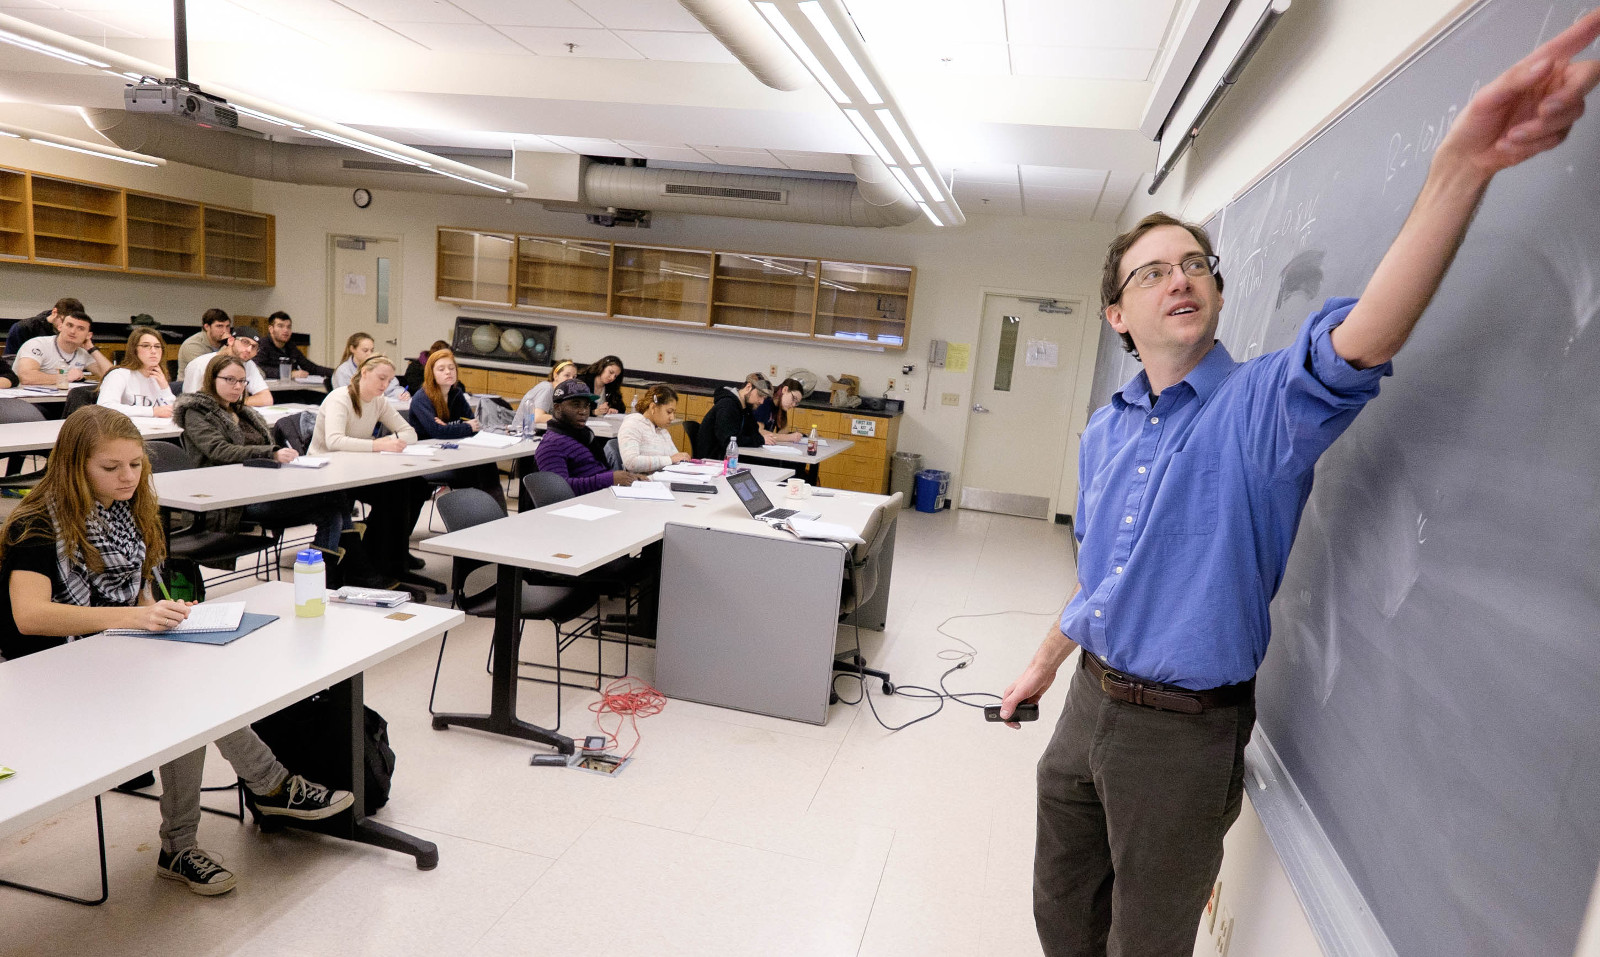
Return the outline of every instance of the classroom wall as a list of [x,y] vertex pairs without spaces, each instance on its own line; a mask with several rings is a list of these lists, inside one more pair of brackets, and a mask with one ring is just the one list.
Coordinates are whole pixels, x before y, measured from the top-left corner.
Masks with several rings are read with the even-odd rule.
[[[1157,194],[1151,197],[1141,185],[1118,225],[1124,230],[1150,211],[1163,210],[1193,221],[1203,221],[1270,168],[1303,137],[1321,127],[1344,102],[1381,74],[1417,40],[1430,36],[1463,5],[1457,0],[1413,0],[1400,4],[1387,0],[1297,0]],[[1323,957],[1279,860],[1252,810],[1247,808],[1227,838],[1222,872],[1223,900],[1236,920],[1228,957]],[[1202,930],[1195,953],[1210,957],[1217,953]]]
[[[148,170],[6,140],[0,143],[0,163],[270,212],[276,216],[277,285],[266,290],[39,267],[0,266],[0,316],[28,316],[64,293],[78,295],[95,315],[120,318],[143,310],[162,320],[194,321],[209,305],[254,315],[281,308],[295,316],[296,330],[312,334],[312,356],[331,359],[326,326],[329,237],[344,234],[401,240],[403,250],[400,298],[401,354],[413,355],[437,338],[447,338],[457,314],[492,315],[491,310],[465,308],[434,299],[435,230],[440,225],[512,230],[650,243],[902,263],[917,267],[910,342],[904,353],[782,343],[615,323],[558,318],[558,353],[584,360],[615,353],[642,375],[655,371],[738,380],[751,371],[805,367],[820,375],[857,374],[867,395],[882,395],[891,376],[908,411],[900,430],[899,448],[924,454],[926,467],[960,470],[973,373],[936,372],[928,383],[925,358],[930,337],[976,345],[984,290],[1095,299],[1099,261],[1112,229],[1106,225],[973,216],[961,229],[937,229],[926,223],[887,231],[659,214],[651,230],[591,228],[579,215],[548,212],[526,201],[376,190],[368,210],[355,208],[348,189],[256,181],[172,164],[161,170]],[[1086,408],[1090,375],[1084,372],[1073,410]],[[940,405],[942,392],[959,393],[959,405]],[[1081,413],[1064,427],[1081,431]],[[904,364],[916,364],[913,376],[900,373]],[[924,384],[930,391],[927,411],[922,410]],[[654,363],[659,350],[668,354],[667,364]]]

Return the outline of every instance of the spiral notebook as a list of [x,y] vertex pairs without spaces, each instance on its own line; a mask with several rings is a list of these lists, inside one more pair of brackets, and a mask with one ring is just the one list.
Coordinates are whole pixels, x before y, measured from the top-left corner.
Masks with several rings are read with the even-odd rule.
[[186,619],[175,627],[162,631],[139,629],[106,629],[105,634],[143,636],[164,636],[221,632],[231,632],[237,630],[244,614],[245,602],[206,602],[192,606]]

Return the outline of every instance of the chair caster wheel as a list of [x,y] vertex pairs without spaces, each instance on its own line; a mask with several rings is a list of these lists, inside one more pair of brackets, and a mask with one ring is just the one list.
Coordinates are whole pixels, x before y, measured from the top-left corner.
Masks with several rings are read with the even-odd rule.
[[866,665],[866,661],[864,657],[858,654],[852,656],[853,658],[853,663],[858,667],[863,667]]
[[836,692],[830,692],[829,699],[829,704],[830,706],[838,703],[840,699]]
[[882,690],[885,695],[895,695],[895,687],[890,681],[884,681],[882,684]]
[[445,730],[450,726],[442,717],[436,716],[431,721],[432,728],[435,730]]

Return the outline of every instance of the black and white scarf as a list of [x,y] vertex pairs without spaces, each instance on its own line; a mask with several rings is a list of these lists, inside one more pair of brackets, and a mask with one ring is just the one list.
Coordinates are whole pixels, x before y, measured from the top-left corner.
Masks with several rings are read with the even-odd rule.
[[[87,522],[86,539],[99,553],[105,570],[92,573],[83,554],[69,554],[65,537],[57,534],[56,555],[64,594],[56,596],[56,600],[83,607],[129,606],[137,601],[143,584],[142,569],[147,550],[127,501],[116,501],[109,508],[96,504]],[[59,530],[60,526],[52,509],[51,519]]]

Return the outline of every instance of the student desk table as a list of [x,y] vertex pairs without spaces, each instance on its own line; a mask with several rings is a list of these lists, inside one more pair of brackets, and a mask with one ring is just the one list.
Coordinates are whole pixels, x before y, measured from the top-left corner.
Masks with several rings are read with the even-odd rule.
[[[828,541],[804,540],[751,518],[735,497],[721,495],[708,507],[677,516],[665,527],[654,684],[671,697],[817,724],[826,723],[848,545]],[[860,535],[875,507],[889,500],[884,496],[850,491],[795,500],[784,497],[783,489],[768,485],[767,494],[777,506],[821,513],[819,520],[842,525]],[[864,627],[881,630],[885,623],[898,508],[884,515],[891,525],[876,561],[878,580],[872,599],[852,617]]]
[[[52,449],[56,443],[64,420],[50,420],[0,424],[0,454],[23,453],[45,451]],[[141,417],[133,420],[145,440],[177,438],[182,435],[182,430],[169,419]]]
[[805,444],[782,443],[752,447],[739,447],[740,459],[748,458],[771,462],[780,462],[797,467],[802,471],[802,478],[811,485],[819,485],[819,467],[820,463],[847,450],[855,444],[852,440],[838,439],[827,439],[825,444],[819,444],[817,453],[813,455],[805,454]]
[[[313,830],[412,854],[424,870],[437,865],[437,850],[433,844],[365,818],[362,811],[364,754],[362,671],[464,622],[458,610],[416,603],[389,609],[330,603],[323,618],[295,618],[292,583],[272,581],[229,595],[226,600],[244,600],[248,611],[278,615],[277,621],[224,646],[101,634],[0,665],[0,759],[18,773],[0,782],[0,836],[21,830],[323,689],[331,688],[349,722],[336,730],[350,739],[350,777],[317,782],[355,793],[353,809],[322,822],[295,822]],[[107,891],[102,857],[102,894]]]
[[[572,739],[516,717],[518,642],[522,569],[527,569],[565,576],[580,576],[624,555],[637,554],[646,546],[662,539],[667,524],[692,510],[713,508],[719,503],[737,504],[736,497],[722,478],[704,480],[719,487],[717,496],[674,492],[674,502],[619,499],[607,488],[551,506],[432,538],[419,544],[422,550],[497,564],[497,601],[493,642],[493,663],[491,707],[487,714],[441,714],[433,716],[434,729],[461,726],[550,745],[564,753],[573,754]],[[571,505],[589,505],[618,513],[591,522],[554,513]],[[789,470],[755,465],[751,471],[768,484],[792,474]]]

